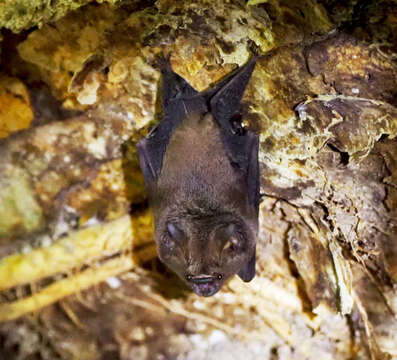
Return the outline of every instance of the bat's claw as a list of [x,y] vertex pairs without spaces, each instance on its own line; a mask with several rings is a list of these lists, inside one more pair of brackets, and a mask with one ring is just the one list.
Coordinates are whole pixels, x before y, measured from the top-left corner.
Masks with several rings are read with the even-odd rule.
[[242,123],[242,115],[239,113],[235,113],[230,120],[231,128],[233,134],[241,136],[245,135],[246,131]]

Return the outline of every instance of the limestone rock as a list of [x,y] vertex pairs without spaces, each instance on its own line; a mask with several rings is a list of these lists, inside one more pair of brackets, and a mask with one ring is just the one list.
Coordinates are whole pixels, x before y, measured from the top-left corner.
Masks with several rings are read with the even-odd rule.
[[[388,359],[397,358],[397,244],[397,161],[396,18],[397,5],[392,1],[261,1],[161,0],[147,3],[128,1],[85,5],[76,10],[74,2],[60,1],[38,7],[30,2],[18,16],[0,23],[15,31],[41,23],[40,27],[14,37],[4,31],[0,88],[0,130],[3,137],[0,141],[0,319],[0,348],[7,359],[169,359]],[[155,59],[160,52],[171,56],[172,68],[199,90],[205,90],[256,53],[258,62],[243,99],[243,123],[260,134],[261,200],[256,279],[246,285],[235,277],[212,298],[197,298],[156,259],[151,219],[134,144],[158,121],[159,74]],[[6,3],[3,16],[17,10],[17,4]]]

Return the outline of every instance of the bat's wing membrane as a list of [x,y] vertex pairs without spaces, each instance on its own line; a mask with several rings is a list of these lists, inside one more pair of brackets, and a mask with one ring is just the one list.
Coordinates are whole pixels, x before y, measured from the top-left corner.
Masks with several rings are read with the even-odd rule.
[[257,210],[259,205],[259,177],[258,154],[258,143],[259,145],[258,135],[250,131],[238,133],[233,126],[233,117],[238,111],[240,107],[240,103],[247,85],[255,66],[255,58],[251,58],[246,65],[245,65],[231,77],[223,85],[214,96],[210,99],[210,108],[211,112],[221,129],[223,144],[228,154],[230,161],[243,173],[246,180],[249,194],[249,201]]
[[245,282],[248,282],[252,280],[255,276],[256,255],[256,252],[255,251],[253,255],[247,264],[238,272],[238,276]]
[[[233,125],[233,117],[238,111],[240,107],[240,103],[247,85],[255,66],[255,58],[251,58],[246,65],[241,68],[234,74],[226,79],[210,101],[210,106],[211,112],[220,127],[221,131],[223,144],[231,162],[240,171],[246,182],[248,191],[248,199],[251,205],[259,212],[259,175],[258,152],[259,140],[258,135],[250,131],[242,132],[237,132]],[[252,280],[255,275],[255,253],[247,264],[242,268],[238,274],[242,280],[247,282]]]
[[[243,136],[247,136],[247,140],[242,150],[246,150],[246,160],[242,160],[246,162],[246,180],[248,192],[248,198],[249,202],[253,205],[258,215],[259,211],[260,192],[259,185],[259,175],[258,152],[258,147],[259,141],[258,136],[249,132]],[[254,254],[248,263],[239,271],[238,275],[243,281],[248,282],[252,280],[255,275],[255,262],[256,264],[255,252]]]
[[161,171],[164,154],[174,129],[184,120],[187,115],[198,112],[203,113],[208,112],[205,98],[185,81],[182,77],[173,72],[168,60],[163,59],[160,64],[162,75],[162,96],[163,118],[156,128],[152,130],[148,137],[141,140],[137,145],[140,161],[141,168],[145,179],[145,183],[149,186],[157,179]]

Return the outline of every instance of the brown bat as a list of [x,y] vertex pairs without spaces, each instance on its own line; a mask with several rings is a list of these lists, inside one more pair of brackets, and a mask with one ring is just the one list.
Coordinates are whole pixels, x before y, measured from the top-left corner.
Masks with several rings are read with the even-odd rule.
[[259,189],[258,149],[258,136],[242,127],[237,116],[243,94],[255,66],[255,61],[252,57],[246,64],[207,92],[197,92],[182,78],[173,71],[169,62],[164,60],[161,67],[162,72],[163,118],[158,125],[147,137],[138,143],[138,154],[155,220],[155,238],[160,259],[183,279],[197,295],[210,296],[216,293],[227,279],[237,273],[246,283],[255,276],[255,250],[258,225]]

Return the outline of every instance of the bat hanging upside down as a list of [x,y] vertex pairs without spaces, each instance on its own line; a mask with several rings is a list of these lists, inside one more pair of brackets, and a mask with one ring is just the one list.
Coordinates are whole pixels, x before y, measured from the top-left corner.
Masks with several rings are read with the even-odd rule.
[[237,273],[246,283],[255,276],[255,250],[258,225],[259,187],[258,151],[258,135],[244,129],[236,117],[243,94],[255,66],[255,61],[253,57],[248,63],[206,92],[197,92],[182,78],[173,71],[169,62],[163,59],[161,67],[162,72],[163,118],[159,124],[147,137],[138,143],[138,152],[150,203],[154,210],[155,234],[159,257],[166,265],[179,275],[197,295],[210,296],[216,293],[227,279]]

